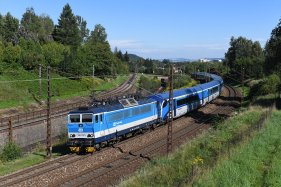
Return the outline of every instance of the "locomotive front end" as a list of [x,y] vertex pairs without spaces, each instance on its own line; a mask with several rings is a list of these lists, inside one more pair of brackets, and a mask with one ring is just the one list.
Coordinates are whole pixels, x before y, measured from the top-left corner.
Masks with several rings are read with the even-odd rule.
[[70,112],[68,116],[68,124],[67,122],[68,130],[68,134],[69,140],[67,143],[68,147],[69,145],[72,152],[84,152],[82,151],[89,152],[94,152],[95,150],[94,144],[95,142],[94,132],[93,113],[80,113]]

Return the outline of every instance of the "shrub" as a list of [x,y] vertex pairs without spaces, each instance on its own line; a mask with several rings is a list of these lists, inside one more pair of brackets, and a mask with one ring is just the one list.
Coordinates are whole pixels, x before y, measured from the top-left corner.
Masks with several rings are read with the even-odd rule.
[[21,158],[23,156],[23,152],[21,148],[14,142],[12,141],[8,141],[10,142],[7,142],[4,146],[2,151],[0,155],[0,160],[3,162],[11,161],[17,159],[17,158]]
[[37,144],[34,150],[35,153],[41,152],[45,151],[46,147],[41,145],[40,141],[39,143],[38,141]]
[[277,89],[276,87],[279,83],[280,85],[280,79],[277,75],[273,74],[274,75],[271,75],[263,81],[261,81],[257,84],[254,85],[251,89],[249,95],[250,98],[253,98],[262,95],[266,95],[272,93],[276,93]]

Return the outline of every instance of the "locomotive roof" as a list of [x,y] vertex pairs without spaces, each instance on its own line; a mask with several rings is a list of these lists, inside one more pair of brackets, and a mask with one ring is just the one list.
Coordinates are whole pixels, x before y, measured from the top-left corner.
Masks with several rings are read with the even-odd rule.
[[[86,113],[99,113],[115,111],[117,110],[124,109],[124,107],[119,103],[115,104],[109,105],[98,105],[97,107],[91,106],[86,107],[84,108],[88,110],[79,110],[79,108],[78,108],[74,110],[69,112],[69,114]],[[146,98],[142,100],[138,100],[137,103],[139,104],[138,106],[128,107],[131,108],[138,107],[145,104],[155,102],[155,100],[151,98]]]

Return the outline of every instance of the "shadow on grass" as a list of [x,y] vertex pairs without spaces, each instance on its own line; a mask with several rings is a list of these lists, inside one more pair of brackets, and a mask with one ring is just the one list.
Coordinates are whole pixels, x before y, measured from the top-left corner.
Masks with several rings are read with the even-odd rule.
[[[57,155],[55,156],[60,156],[65,155],[71,153],[69,148],[70,147],[65,144],[67,143],[56,145],[52,147],[52,154]],[[44,157],[46,156],[46,152],[38,152],[36,153],[32,153],[35,155],[41,156]]]

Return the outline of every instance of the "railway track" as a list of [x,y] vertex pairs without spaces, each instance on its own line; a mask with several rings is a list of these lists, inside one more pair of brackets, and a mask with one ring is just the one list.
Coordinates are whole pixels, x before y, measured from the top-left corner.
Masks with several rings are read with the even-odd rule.
[[[28,113],[11,116],[3,118],[0,118],[0,130],[4,130],[8,129],[8,119],[12,119],[14,123],[14,127],[26,125],[24,124],[28,123],[32,123],[44,120],[47,114],[47,112],[45,108],[44,110],[36,111]],[[96,97],[96,99],[108,98],[109,97],[114,97],[118,95],[124,95],[129,94],[132,89],[135,86],[133,86],[137,79],[137,74],[133,74],[131,77],[126,80],[118,87],[102,95]],[[88,103],[92,101],[92,99],[88,99],[75,103],[73,103],[56,107],[52,107],[52,115],[55,117],[61,116],[67,114],[69,110],[73,109],[78,107],[87,105]]]
[[[115,159],[80,173],[58,182],[49,186],[70,186],[74,187],[83,186],[103,186],[108,185],[115,181],[136,170],[140,165],[142,163],[149,160],[155,156],[153,155],[162,155],[166,154],[166,149],[167,143],[166,134],[160,138],[150,143],[139,148],[133,150],[120,156]],[[227,109],[232,102],[236,94],[235,90],[230,87],[226,87],[229,89],[230,95],[231,100],[226,101],[222,104],[220,108],[215,110],[211,115],[206,115],[202,117],[196,122],[194,123],[176,130],[173,134],[174,150],[178,147],[190,137],[188,137],[197,130],[203,127],[208,120],[212,119],[212,116],[218,114]],[[185,121],[181,119],[176,121],[182,123]]]
[[[165,150],[166,140],[166,126],[162,126],[151,132],[123,141],[112,148],[109,147],[98,152],[93,155],[87,155],[81,156],[73,155],[68,155],[63,158],[56,159],[36,166],[34,166],[11,175],[0,178],[0,183],[4,186],[32,186],[36,185],[45,186],[49,185],[56,186],[77,186],[87,184],[86,181],[90,182],[92,177],[102,178],[103,183],[97,186],[109,184],[113,181],[117,180],[129,172],[132,172],[140,166],[131,163],[140,163],[151,158],[151,155],[155,153],[165,154],[158,150]],[[190,117],[184,117],[174,120],[174,137],[173,141],[175,146],[179,145],[183,138],[181,137],[188,137],[193,132],[203,127],[205,122],[212,117],[214,112],[221,113],[229,108],[228,106],[233,101],[221,101],[221,104],[217,103],[216,104],[210,103],[206,106],[197,112],[192,112],[191,116],[193,116],[195,120],[190,120]],[[107,180],[108,173],[110,173],[117,177],[110,177],[111,181]],[[199,116],[200,111],[201,110],[205,110],[207,114]],[[125,172],[119,173],[117,168],[122,168],[126,170]],[[228,98],[234,98],[229,91],[230,95]],[[226,88],[231,90],[231,86]],[[124,164],[129,164],[124,168]],[[232,94],[236,93],[232,90]]]

